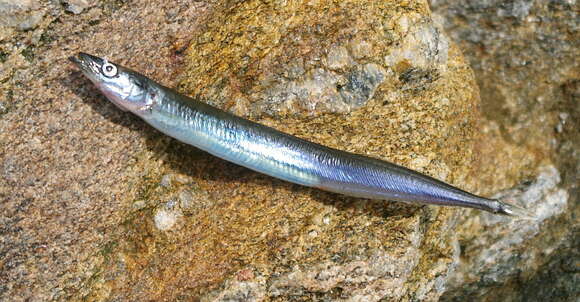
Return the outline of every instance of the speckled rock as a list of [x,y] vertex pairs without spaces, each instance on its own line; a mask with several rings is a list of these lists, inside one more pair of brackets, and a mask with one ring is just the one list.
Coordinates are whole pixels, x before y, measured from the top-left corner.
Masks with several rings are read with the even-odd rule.
[[[491,225],[480,215],[468,216],[459,223],[459,241],[463,251],[462,260],[443,300],[461,300],[494,301],[499,299],[514,301],[574,301],[578,294],[578,260],[579,206],[580,140],[579,72],[578,1],[478,1],[432,0],[433,10],[442,17],[446,28],[455,41],[459,43],[473,66],[481,91],[483,115],[480,150],[478,180],[482,182],[481,191],[489,193],[514,186],[523,192],[517,199],[523,203],[532,205],[538,202],[537,188],[547,186],[551,188],[540,196],[541,204],[547,206],[546,211],[557,210],[547,217],[541,215],[541,225],[529,224],[516,227]],[[538,228],[531,236],[528,227]],[[555,205],[567,204],[563,211]]]
[[[362,8],[364,2],[344,1],[340,3],[291,1],[285,4],[276,2],[265,4],[252,1],[218,9],[208,20],[199,36],[193,40],[189,53],[188,64],[181,86],[188,93],[205,96],[215,105],[228,108],[235,113],[259,118],[263,113],[275,117],[299,113],[313,115],[324,113],[345,113],[361,107],[371,100],[380,86],[390,86],[392,92],[410,90],[425,89],[443,73],[447,72],[449,48],[449,40],[431,20],[425,3],[408,4],[409,12],[402,12],[402,6],[391,1]],[[233,19],[225,24],[218,18],[220,14]]]
[[[0,72],[0,190],[1,203],[0,272],[0,299],[15,301],[86,300],[90,301],[287,300],[435,300],[443,293],[449,275],[459,260],[454,232],[457,210],[349,198],[279,181],[223,161],[157,133],[141,121],[109,104],[84,77],[65,60],[79,50],[100,55],[139,71],[168,86],[199,95],[218,106],[295,135],[341,149],[385,159],[416,169],[470,190],[477,187],[470,183],[479,98],[473,75],[459,51],[432,20],[426,2],[386,1],[369,5],[370,1],[253,1],[218,3],[179,1],[93,1],[75,15],[59,2],[44,3],[45,17],[30,31],[11,30],[0,42],[3,63]],[[284,90],[297,94],[284,97]]]
[[[515,145],[537,148],[537,152],[552,153],[554,143],[537,145],[536,141],[547,141],[545,137],[555,137],[554,128],[558,122],[558,114],[565,112],[571,88],[577,86],[579,64],[577,59],[580,43],[578,37],[578,4],[574,1],[555,1],[527,0],[509,2],[497,0],[479,2],[447,0],[432,1],[434,10],[444,16],[445,24],[454,40],[460,43],[477,75],[476,79],[481,89],[482,107],[485,117],[500,124],[502,134]],[[536,131],[527,131],[531,127]]]
[[[149,200],[144,182],[155,175],[157,184],[166,171],[155,170],[159,165],[137,165],[145,170],[136,169],[137,163],[163,161],[163,156],[155,146],[166,141],[132,117],[119,113],[117,108],[107,103],[67,61],[67,57],[79,51],[84,51],[114,58],[170,85],[175,64],[179,61],[178,51],[195,28],[197,17],[208,8],[202,3],[192,4],[188,1],[135,1],[125,7],[122,1],[91,1],[92,6],[77,15],[67,13],[59,1],[43,1],[40,7],[44,17],[32,28],[22,31],[15,28],[1,27],[0,34],[0,301],[75,301],[85,297],[103,301],[112,291],[106,279],[102,284],[98,277],[109,259],[121,259],[111,252],[119,245],[117,238],[126,230],[123,223],[142,211],[150,214],[144,219],[154,227],[154,213],[169,201],[178,200],[176,196],[161,200]],[[178,219],[171,229],[163,232],[172,234],[179,230],[183,220]],[[142,265],[129,260],[121,266]],[[148,244],[144,239],[135,244]],[[151,38],[139,40],[137,36]],[[186,188],[196,191],[193,185]]]
[[[568,191],[560,187],[561,181],[558,171],[552,165],[540,169],[538,178],[528,184],[512,189],[501,192],[496,197],[509,199],[514,203],[525,207],[533,213],[536,219],[530,220],[516,220],[506,217],[483,214],[464,221],[457,230],[461,234],[462,256],[463,260],[448,283],[449,290],[446,294],[446,299],[461,301],[467,299],[482,298],[481,286],[488,287],[501,287],[507,281],[515,276],[524,278],[535,273],[540,262],[538,258],[550,258],[558,246],[566,242],[566,237],[558,236],[546,242],[544,236],[554,230],[549,230],[548,226],[554,226],[548,222],[570,210]],[[495,298],[500,296],[514,300],[518,299],[518,294],[504,290],[499,293],[494,293]]]
[[[248,1],[219,5],[209,15],[188,49],[185,68],[179,88],[189,94],[199,95],[209,103],[301,137],[337,148],[394,161],[462,186],[471,170],[473,135],[477,116],[477,90],[460,54],[438,26],[431,21],[426,3],[387,1],[369,6],[367,1],[274,2]],[[256,278],[240,281],[235,271],[224,272],[217,288],[200,295],[204,299],[268,299],[394,300],[403,299],[436,300],[445,288],[447,276],[458,260],[458,253],[452,233],[455,219],[454,210],[427,207],[422,209],[401,204],[358,200],[293,186],[260,176],[257,184],[250,183],[236,187],[236,193],[221,207],[229,207],[228,211],[213,207],[212,214],[199,213],[195,219],[207,229],[214,229],[214,214],[230,218],[219,222],[220,227],[240,234],[229,239],[222,235],[221,246],[213,246],[213,252],[223,256],[210,262],[213,267],[235,256],[240,263],[230,267],[251,270]],[[238,208],[239,215],[230,214],[231,207]],[[243,197],[244,203],[234,202]]]
[[63,1],[63,3],[66,7],[66,10],[75,14],[79,14],[90,6],[90,4],[88,0],[65,0],[67,1]]
[[15,28],[19,30],[28,30],[34,28],[42,19],[45,12],[42,10],[40,1],[36,0],[2,0],[0,3],[0,26]]

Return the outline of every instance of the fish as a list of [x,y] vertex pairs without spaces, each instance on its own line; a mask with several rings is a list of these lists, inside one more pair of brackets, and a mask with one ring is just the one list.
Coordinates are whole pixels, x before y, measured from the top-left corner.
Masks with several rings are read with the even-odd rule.
[[69,58],[92,83],[114,104],[120,109],[134,114],[159,131],[182,142],[198,148],[214,156],[264,174],[292,183],[358,198],[433,205],[472,208],[498,214],[523,218],[533,218],[533,214],[524,208],[496,199],[487,198],[475,195],[429,176],[396,164],[371,157],[335,149],[294,136],[230,113],[210,105],[199,98],[187,96],[160,84],[135,71],[102,58],[81,52]]

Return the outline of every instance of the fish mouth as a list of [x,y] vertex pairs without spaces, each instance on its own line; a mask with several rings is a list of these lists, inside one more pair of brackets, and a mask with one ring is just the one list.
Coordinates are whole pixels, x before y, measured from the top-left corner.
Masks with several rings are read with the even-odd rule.
[[72,62],[86,75],[90,77],[95,77],[99,73],[102,66],[105,60],[100,58],[86,53],[80,52],[75,56],[71,56],[67,59]]
[[[93,82],[98,89],[104,94],[107,99],[123,111],[131,111],[125,107],[119,99],[123,99],[123,97],[119,95],[119,90],[123,90],[119,86],[115,81],[107,78],[102,74],[101,69],[103,65],[107,63],[107,60],[102,58],[91,55],[80,51],[76,56],[70,56],[68,59],[77,66],[86,77]],[[120,91],[126,94],[128,92]]]

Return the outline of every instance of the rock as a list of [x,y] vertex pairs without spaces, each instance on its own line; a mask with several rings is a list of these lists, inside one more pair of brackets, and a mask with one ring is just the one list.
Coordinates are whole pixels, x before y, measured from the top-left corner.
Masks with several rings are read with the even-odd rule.
[[88,0],[67,0],[63,2],[66,3],[66,10],[73,13],[74,14],[80,14],[82,11],[90,6],[90,4]]
[[[536,219],[528,220],[519,220],[508,217],[496,216],[485,214],[475,216],[463,221],[458,230],[460,236],[461,244],[464,248],[462,255],[463,260],[448,284],[448,291],[444,297],[448,300],[463,300],[467,297],[476,297],[483,287],[494,287],[501,286],[522,272],[533,272],[536,268],[536,259],[543,257],[550,257],[555,250],[552,242],[542,242],[542,238],[548,230],[546,221],[560,215],[569,209],[568,202],[569,197],[567,191],[559,187],[561,179],[558,172],[554,166],[548,166],[540,169],[538,178],[529,184],[501,192],[496,197],[509,200],[526,208],[535,215]],[[564,239],[558,237],[557,242]]]
[[[469,70],[455,47],[431,20],[425,3],[385,2],[371,6],[362,1],[330,2],[325,1],[300,5],[283,2],[246,1],[238,4],[224,4],[214,9],[198,32],[188,50],[180,86],[187,94],[200,95],[203,100],[286,132],[333,147],[396,161],[461,185],[471,169],[473,135],[477,117],[477,91]],[[212,253],[231,256],[219,259],[219,264],[234,256],[257,271],[263,283],[254,280],[240,281],[234,271],[225,273],[218,289],[201,295],[201,300],[253,299],[257,297],[282,300],[293,299],[311,300],[321,296],[331,300],[394,300],[407,299],[436,300],[444,290],[448,275],[460,259],[453,235],[455,215],[453,210],[427,207],[421,210],[399,204],[358,200],[316,191],[293,189],[272,179],[252,178],[235,187],[235,193],[226,200],[217,200],[214,207],[196,214],[196,223],[205,225],[204,229],[215,229],[209,217],[219,217],[220,245],[214,245]]]
[[160,185],[164,187],[170,187],[172,183],[173,175],[169,174],[167,174],[163,176],[161,180]]
[[334,70],[339,70],[352,65],[355,63],[348,52],[346,48],[341,46],[341,47],[332,48],[329,52],[327,56],[327,61],[326,65],[329,69]]
[[[411,70],[420,70],[428,80],[411,84],[420,87],[428,86],[440,72],[446,71],[449,48],[449,41],[438,27],[426,17],[423,11],[415,11],[400,15],[396,10],[389,11],[380,24],[374,24],[357,19],[351,15],[343,18],[333,15],[328,22],[323,22],[317,12],[311,12],[309,17],[290,17],[296,8],[292,5],[278,7],[272,6],[267,9],[278,14],[272,21],[272,25],[262,25],[260,19],[248,20],[251,30],[236,28],[238,23],[231,23],[224,29],[218,21],[210,22],[191,48],[187,77],[181,84],[188,93],[204,95],[214,104],[229,107],[236,113],[259,117],[265,114],[278,117],[299,112],[314,115],[324,113],[346,113],[365,105],[374,95],[380,84],[401,82],[395,78]],[[215,62],[220,72],[203,82],[205,77],[195,76],[211,72],[216,66],[203,62]],[[333,11],[343,10],[346,4],[331,8],[323,3],[314,7],[325,7]],[[370,8],[361,18],[380,18]],[[240,31],[241,36],[236,38],[226,33],[235,30]],[[302,27],[303,21],[311,23],[315,28]],[[236,49],[223,48],[222,44],[231,44]],[[243,42],[244,40],[256,39],[255,44]],[[316,40],[321,35],[327,35],[329,39]],[[236,99],[237,105],[225,100]],[[255,14],[264,17],[265,10]],[[331,28],[340,22],[342,27]],[[237,17],[246,18],[242,12]],[[397,4],[387,4],[395,8]]]
[[14,27],[20,30],[28,30],[34,28],[42,19],[45,13],[45,12],[41,7],[40,2],[36,0],[0,0],[0,26]]
[[[187,1],[162,2],[140,1],[125,6],[122,1],[98,1],[93,9],[79,15],[66,14],[59,1],[43,1],[41,7],[33,6],[37,1],[0,1],[6,10],[6,3],[34,3],[17,10],[27,17],[47,10],[46,21],[56,18],[58,22],[39,22],[34,29],[23,31],[11,28],[4,36],[4,23],[18,19],[0,17],[0,102],[6,105],[0,116],[0,253],[0,301],[69,301],[92,297],[98,300],[119,293],[103,278],[96,278],[101,268],[112,266],[127,274],[136,264],[134,255],[146,256],[144,247],[153,242],[143,231],[163,237],[166,232],[157,230],[154,223],[154,210],[161,199],[151,198],[157,192],[161,176],[170,172],[159,168],[162,152],[158,152],[160,144],[169,142],[127,115],[121,115],[98,96],[65,58],[79,51],[83,51],[122,60],[121,52],[126,58],[159,57],[142,65],[133,60],[129,65],[158,79],[170,79],[175,58],[172,46],[181,44],[202,9],[201,5]],[[152,34],[159,36],[147,42],[127,38]],[[27,62],[20,53],[26,48],[36,56]],[[147,201],[145,208],[135,209],[133,203],[140,200]],[[170,9],[179,9],[179,16],[171,17],[164,14]],[[30,44],[39,33],[38,45]],[[185,152],[194,158],[196,152]],[[169,232],[175,232],[177,224]]]
[[226,283],[227,290],[217,292],[204,298],[200,300],[206,302],[213,301],[246,301],[251,302],[264,301],[266,298],[265,293],[265,289],[266,285],[263,277],[260,281],[243,281],[233,280]]
[[4,114],[8,112],[8,107],[4,102],[0,101],[0,115]]
[[181,209],[185,215],[191,215],[196,214],[205,209],[211,208],[214,202],[207,192],[197,187],[192,187],[190,188],[179,191],[178,196],[179,204]]
[[449,42],[446,36],[442,33],[441,28],[438,28],[435,23],[429,23],[421,22],[421,15],[405,15],[398,20],[395,26],[398,27],[403,38],[399,45],[391,51],[389,55],[385,56],[385,65],[395,67],[399,64],[403,64],[405,68],[411,67],[415,69],[426,70],[436,68],[444,68],[447,62],[447,56],[449,49]]
[[[445,24],[454,40],[459,42],[470,61],[476,73],[478,83],[481,88],[483,112],[486,117],[502,125],[504,134],[515,144],[532,148],[532,145],[544,155],[552,152],[552,144],[536,144],[554,136],[553,131],[558,112],[550,113],[557,99],[568,103],[567,88],[576,85],[579,65],[576,59],[580,43],[576,36],[578,28],[577,20],[577,12],[573,9],[574,5],[567,1],[557,1],[547,2],[538,0],[505,2],[499,0],[480,2],[470,2],[450,0],[433,1],[434,11],[445,16]],[[531,127],[536,131],[528,131]]]
[[[45,5],[60,20],[45,26],[33,59],[17,67],[2,82],[2,91],[12,91],[7,112],[0,116],[0,194],[2,198],[0,250],[2,257],[0,300],[116,300],[120,301],[232,299],[437,300],[459,258],[455,228],[458,210],[350,198],[282,182],[223,161],[164,136],[108,102],[65,59],[79,50],[103,56],[139,71],[168,86],[201,96],[204,100],[289,133],[337,148],[388,160],[425,172],[469,190],[479,188],[468,181],[474,170],[474,147],[478,117],[478,91],[471,71],[457,49],[434,24],[425,1],[382,1],[369,6],[367,1],[271,2],[264,1],[206,2],[146,0],[124,5],[122,1],[97,1],[91,9],[77,15],[64,13],[59,1]],[[16,49],[17,38],[2,42],[2,49]],[[285,90],[298,93],[284,97]],[[22,57],[10,51],[9,57]]]
[[482,125],[483,143],[477,147],[480,151],[478,179],[487,193],[516,186],[511,192],[519,192],[515,198],[537,210],[541,223],[511,224],[493,223],[484,215],[477,217],[467,216],[460,221],[460,239],[463,260],[457,268],[457,275],[452,276],[449,291],[443,295],[442,300],[491,300],[536,301],[573,300],[579,295],[577,287],[578,274],[566,269],[566,260],[578,256],[578,224],[575,217],[580,213],[578,187],[580,133],[579,80],[579,65],[578,14],[575,1],[492,1],[476,2],[449,0],[432,1],[434,12],[443,16],[445,26],[452,38],[459,43],[472,64],[481,92],[484,119]]
[[[303,296],[308,292],[324,294],[330,298],[344,300],[348,298],[369,300],[392,299],[399,298],[404,295],[404,286],[417,263],[418,255],[417,256],[418,246],[409,247],[408,253],[395,256],[378,252],[365,260],[349,262],[343,265],[331,262],[318,264],[305,268],[296,268],[291,272],[272,279],[268,290],[270,296],[277,297]],[[343,293],[335,293],[337,288],[341,288]],[[415,244],[419,243],[418,239]]]
[[147,202],[144,200],[136,200],[132,205],[134,210],[138,211],[143,209],[147,206]]
[[177,222],[178,219],[180,215],[180,213],[171,209],[159,209],[155,214],[154,219],[155,225],[159,230],[164,231],[170,230]]

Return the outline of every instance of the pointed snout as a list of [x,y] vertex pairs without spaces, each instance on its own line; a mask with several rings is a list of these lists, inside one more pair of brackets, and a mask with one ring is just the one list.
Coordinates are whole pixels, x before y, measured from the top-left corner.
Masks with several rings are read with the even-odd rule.
[[73,56],[69,57],[69,60],[78,65],[81,64],[86,64],[91,63],[100,66],[104,63],[104,59],[83,52],[79,52],[76,56]]

